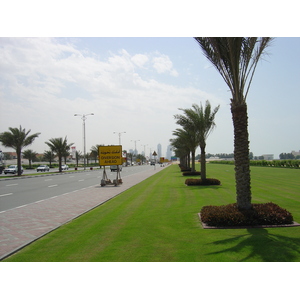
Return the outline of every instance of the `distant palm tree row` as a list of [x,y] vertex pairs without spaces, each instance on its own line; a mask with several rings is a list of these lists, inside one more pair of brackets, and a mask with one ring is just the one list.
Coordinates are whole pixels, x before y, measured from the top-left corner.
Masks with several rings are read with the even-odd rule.
[[[4,132],[0,134],[0,141],[3,146],[12,148],[16,151],[17,157],[18,172],[18,176],[21,176],[21,159],[22,149],[32,144],[36,138],[41,134],[37,133],[30,135],[31,130],[26,131],[21,125],[19,128],[15,128],[9,127],[9,131]],[[67,143],[67,137],[63,138],[52,138],[45,143],[49,146],[50,150],[44,152],[44,159],[50,162],[50,166],[55,157],[58,157],[59,163],[59,172],[62,172],[62,162],[63,158],[67,158],[70,154],[70,149],[73,143]],[[23,157],[29,160],[29,168],[31,168],[31,162],[36,158],[37,153],[32,150],[25,150],[23,153]],[[98,145],[91,147],[90,157],[94,158],[96,163],[98,156]],[[80,152],[76,151],[76,155],[77,167],[78,165],[78,161],[82,156]]]
[[175,155],[180,158],[180,163],[188,168],[190,165],[189,158],[191,153],[192,159],[192,172],[195,172],[195,152],[197,147],[200,146],[201,152],[201,178],[204,182],[206,179],[206,169],[205,156],[206,140],[212,130],[215,126],[214,118],[219,109],[220,105],[213,109],[212,108],[209,101],[207,100],[204,109],[201,103],[200,107],[196,104],[192,104],[192,109],[184,109],[180,108],[184,113],[183,115],[177,114],[173,117],[178,121],[175,122],[183,127],[178,129],[172,132],[177,137],[174,139],[170,139],[171,144],[175,152]]

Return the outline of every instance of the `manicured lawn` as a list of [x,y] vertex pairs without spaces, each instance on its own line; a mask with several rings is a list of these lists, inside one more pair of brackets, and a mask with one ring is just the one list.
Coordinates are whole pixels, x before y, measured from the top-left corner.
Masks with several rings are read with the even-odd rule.
[[[192,186],[188,187],[183,184],[186,178],[181,175],[178,166],[174,165],[167,168],[88,213],[54,231],[10,257],[5,261],[67,261],[152,262],[159,261],[188,262],[279,261],[300,261],[300,227],[284,228],[242,229],[203,229],[197,215],[203,205],[221,205],[235,202],[234,166],[207,164],[207,176],[221,180],[222,185],[206,187]],[[300,223],[300,170],[258,167],[251,167],[253,202],[274,202],[292,213],[295,221]]]

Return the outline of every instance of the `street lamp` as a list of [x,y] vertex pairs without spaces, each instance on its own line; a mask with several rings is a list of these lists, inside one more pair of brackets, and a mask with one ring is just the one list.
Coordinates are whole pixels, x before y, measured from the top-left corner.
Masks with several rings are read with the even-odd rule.
[[[118,133],[119,137],[119,145],[121,145],[121,134],[123,133],[127,133],[125,132],[120,132]],[[118,132],[113,132],[115,134]]]
[[83,136],[84,152],[84,170],[86,170],[86,145],[85,128],[85,120],[86,120],[88,115],[94,115],[94,113],[91,113],[87,114],[74,114],[74,116],[81,116],[83,121]]
[[134,142],[135,142],[135,154],[137,155],[136,142],[141,140],[130,140]]
[[146,145],[142,145],[140,146],[144,146],[144,151],[145,161],[146,163],[146,153],[145,149],[147,145],[148,147],[148,144],[144,144]]

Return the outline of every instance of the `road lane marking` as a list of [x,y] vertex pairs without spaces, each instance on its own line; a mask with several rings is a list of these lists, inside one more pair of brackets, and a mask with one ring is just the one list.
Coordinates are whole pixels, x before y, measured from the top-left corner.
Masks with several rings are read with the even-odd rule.
[[81,182],[79,181],[84,181],[84,179],[81,179],[77,181]]
[[45,181],[50,181],[54,179],[52,179],[45,179]]
[[14,183],[16,184],[10,184],[6,185],[7,187],[12,186],[18,185],[18,183]]
[[12,193],[6,193],[8,194],[4,194],[0,195],[0,197],[8,196],[14,194]]
[[25,204],[27,205],[24,205],[16,207],[17,208],[21,208],[27,206],[29,204]]
[[59,186],[56,184],[54,185],[47,186],[50,187],[48,188]]
[[39,203],[44,201],[45,199],[44,200],[40,200],[33,203]]

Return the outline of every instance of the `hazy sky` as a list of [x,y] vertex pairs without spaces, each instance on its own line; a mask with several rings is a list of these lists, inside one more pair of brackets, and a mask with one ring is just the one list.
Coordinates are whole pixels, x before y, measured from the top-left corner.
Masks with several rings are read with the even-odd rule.
[[[233,149],[233,130],[230,109],[230,93],[222,78],[203,55],[196,41],[192,37],[176,38],[160,38],[0,38],[0,95],[1,99],[0,132],[6,131],[10,127],[22,127],[41,134],[29,148],[41,153],[48,148],[44,142],[54,137],[67,137],[69,142],[73,142],[78,150],[83,150],[82,119],[73,115],[95,113],[86,119],[86,139],[87,151],[95,144],[118,144],[119,136],[113,132],[127,132],[120,135],[123,149],[134,149],[136,139],[137,150],[141,152],[146,144],[147,153],[161,142],[164,155],[173,131],[179,126],[175,124],[174,115],[181,112],[177,108],[190,108],[193,103],[199,104],[209,100],[213,107],[221,104],[215,120],[217,126],[207,140],[207,153],[231,153]],[[300,93],[299,76],[300,62],[298,58],[300,50],[300,38],[276,38],[268,49],[269,54],[258,65],[248,98],[250,149],[255,155],[271,153],[277,157],[280,153],[300,149],[299,130]]]
[[[167,24],[162,10],[157,11],[153,5],[148,9],[149,14],[140,16],[135,13],[122,14],[120,5],[113,16],[121,22],[111,26],[113,22],[102,10],[100,15],[95,11],[89,9],[89,14],[84,16],[84,8],[77,3],[72,9],[67,23],[62,13],[49,6],[40,16],[33,12],[25,15],[19,11],[15,17],[23,21],[11,31],[15,19],[6,14],[0,24],[6,22],[6,30],[0,33],[0,132],[7,131],[9,127],[22,127],[41,134],[28,149],[41,153],[49,149],[45,143],[51,138],[67,136],[69,142],[75,144],[77,150],[83,151],[82,119],[73,115],[95,113],[86,119],[86,139],[87,151],[95,144],[119,144],[119,135],[112,132],[127,132],[120,135],[124,150],[134,149],[136,140],[137,151],[142,152],[146,144],[146,153],[155,150],[159,142],[162,146],[164,156],[170,139],[174,137],[171,132],[180,126],[175,124],[174,115],[181,112],[177,108],[190,108],[193,103],[202,104],[208,99],[213,107],[221,104],[215,120],[217,126],[208,138],[206,152],[213,153],[233,153],[233,129],[230,108],[230,92],[220,75],[204,56],[192,35],[208,36],[212,32],[205,30],[195,30],[192,25],[211,20],[208,14],[198,20],[188,17],[182,7],[174,4]],[[255,155],[272,154],[277,158],[280,153],[300,150],[299,127],[300,96],[299,77],[300,61],[300,38],[296,37],[275,38],[263,61],[259,62],[247,100],[249,119],[250,149]],[[227,24],[236,30],[229,36],[242,35],[250,31],[239,28],[226,14]],[[148,25],[147,30],[138,30],[143,18]],[[214,30],[216,37],[220,31],[224,37],[224,28],[219,27]],[[262,36],[275,36],[274,32],[262,31]],[[84,30],[82,24],[90,25],[93,21],[98,27],[90,26]],[[261,9],[257,13],[257,24],[264,24],[259,18]],[[148,22],[154,16],[157,27]],[[177,22],[179,13],[183,16],[181,24]],[[216,19],[221,22],[223,16],[216,14]],[[236,15],[239,21],[247,16]],[[76,36],[107,36],[81,38]],[[271,15],[271,21],[276,22],[276,17]],[[69,12],[69,5],[62,8]],[[106,4],[111,9],[114,3]],[[166,11],[168,6],[159,6]],[[10,1],[6,6],[14,7]],[[172,37],[150,37],[163,35]],[[3,151],[9,150],[0,145]],[[293,17],[285,22],[292,22]],[[283,33],[280,26],[279,35]]]

